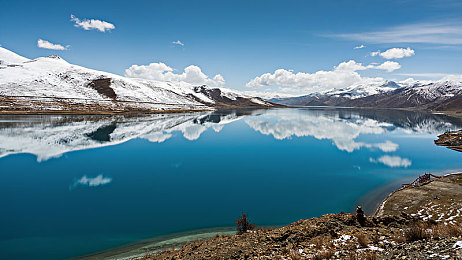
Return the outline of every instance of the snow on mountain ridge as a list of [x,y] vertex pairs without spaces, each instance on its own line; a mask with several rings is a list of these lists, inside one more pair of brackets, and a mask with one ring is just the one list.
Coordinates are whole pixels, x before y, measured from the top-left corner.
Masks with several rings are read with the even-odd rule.
[[330,90],[322,93],[323,95],[338,96],[354,99],[358,98],[387,92],[395,90],[400,87],[396,82],[392,81],[385,81],[383,82],[378,82],[355,84],[343,89]]
[[0,95],[9,96],[23,96],[46,97],[101,100],[108,100],[108,98],[103,96],[96,90],[86,86],[92,80],[103,78],[111,78],[111,87],[117,95],[117,99],[121,101],[130,101],[179,104],[179,100],[183,104],[196,105],[201,106],[198,102],[177,95],[164,89],[153,86],[149,86],[114,74],[94,70],[75,65],[70,64],[63,59],[54,57],[41,57],[24,63],[20,66],[0,70],[1,86],[0,91]]
[[[74,109],[87,110],[115,110],[119,111],[138,110],[191,109],[209,110],[216,106],[273,106],[269,102],[248,96],[237,91],[221,88],[217,89],[206,86],[196,86],[183,82],[163,82],[125,77],[106,72],[90,69],[80,66],[71,64],[56,55],[29,60],[1,47],[0,50],[0,60],[4,61],[0,68],[0,109],[8,108],[39,111],[44,110],[70,110]],[[218,105],[216,101],[217,97],[220,101]],[[18,64],[11,65],[14,61]]]
[[19,64],[27,61],[30,60],[17,54],[13,52],[2,47],[0,47],[0,69],[1,67],[2,66],[6,66],[8,65]]

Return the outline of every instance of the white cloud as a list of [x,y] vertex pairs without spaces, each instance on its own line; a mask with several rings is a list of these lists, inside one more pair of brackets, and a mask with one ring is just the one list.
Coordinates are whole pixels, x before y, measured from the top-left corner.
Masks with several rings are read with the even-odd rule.
[[183,43],[179,40],[175,41],[173,41],[172,44],[184,46],[184,43]]
[[97,176],[92,178],[85,175],[83,176],[79,179],[75,180],[73,184],[69,187],[70,189],[71,190],[77,187],[78,186],[82,186],[95,187],[104,185],[108,184],[112,182],[112,178],[108,177],[104,177],[101,173]]
[[362,77],[357,71],[372,69],[384,70],[390,72],[400,68],[400,64],[396,62],[388,61],[378,65],[372,64],[365,66],[353,60],[347,62],[343,62],[336,66],[330,71],[318,71],[314,73],[307,73],[301,72],[295,73],[291,70],[279,69],[272,73],[266,73],[253,79],[246,84],[246,87],[255,88],[267,86],[284,86],[289,88],[311,92],[327,90],[344,87],[359,83],[364,83],[384,80],[381,78],[372,78]]
[[392,48],[387,50],[383,52],[378,51],[374,52],[371,53],[371,56],[375,56],[379,55],[384,58],[387,59],[399,59],[405,57],[409,57],[415,55],[415,51],[409,47],[405,49],[403,48]]
[[356,46],[352,49],[361,49],[366,47],[366,46],[362,44],[358,46]]
[[94,29],[98,30],[102,32],[109,31],[116,28],[115,27],[112,23],[111,23],[104,21],[93,19],[87,19],[81,20],[73,15],[71,13],[71,21],[75,22],[75,27],[80,27],[84,29],[85,30],[90,30]]
[[221,87],[226,83],[222,75],[218,74],[211,78],[202,72],[201,68],[197,66],[193,65],[187,66],[181,74],[173,73],[174,69],[170,67],[163,63],[152,63],[148,65],[133,65],[129,68],[125,70],[125,76],[135,78],[142,78],[146,79],[162,81],[185,82],[192,84],[201,85],[208,85]]
[[462,22],[456,21],[449,21],[445,22],[419,23],[390,27],[386,29],[379,31],[352,33],[330,35],[336,37],[360,41],[375,43],[419,43],[442,44],[446,44],[455,45],[462,44]]
[[369,160],[370,162],[377,163],[379,162],[387,166],[392,167],[403,167],[407,168],[407,167],[411,166],[412,163],[413,162],[406,158],[402,158],[398,156],[393,156],[385,155],[377,159],[371,158]]
[[334,67],[335,71],[353,71],[364,70],[368,69],[360,63],[355,62],[357,61],[351,60],[350,61],[341,63],[337,66]]
[[398,62],[392,61],[385,61],[385,62],[379,65],[369,65],[368,68],[372,68],[376,69],[385,70],[389,72],[391,72],[393,71],[401,68],[401,66]]
[[48,41],[40,39],[38,39],[37,44],[38,47],[40,48],[56,50],[66,50],[71,46],[69,45],[65,46],[58,44],[54,44]]

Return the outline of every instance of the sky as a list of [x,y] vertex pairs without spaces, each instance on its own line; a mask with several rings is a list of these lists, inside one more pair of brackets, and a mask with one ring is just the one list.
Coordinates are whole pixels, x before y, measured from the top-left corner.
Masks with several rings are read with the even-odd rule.
[[25,57],[32,58],[56,54],[73,64],[126,76],[204,84],[246,91],[265,91],[292,94],[300,94],[343,87],[353,84],[391,80],[399,81],[411,78],[418,80],[435,80],[462,73],[462,2],[450,0],[354,1],[238,1],[176,1],[46,1],[1,0],[0,19],[0,45]]

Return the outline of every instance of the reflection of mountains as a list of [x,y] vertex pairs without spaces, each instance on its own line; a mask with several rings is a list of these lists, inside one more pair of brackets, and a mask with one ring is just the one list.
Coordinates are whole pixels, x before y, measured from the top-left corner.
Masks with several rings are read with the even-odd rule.
[[277,139],[285,139],[295,136],[311,136],[320,140],[325,139],[332,140],[338,149],[351,152],[362,147],[379,149],[385,152],[392,152],[398,150],[398,145],[387,140],[383,142],[373,143],[368,143],[356,141],[356,138],[363,134],[380,134],[391,131],[398,130],[402,130],[406,132],[423,133],[435,135],[449,130],[461,128],[462,124],[460,120],[451,117],[421,112],[392,110],[335,109],[330,108],[322,109],[316,109],[280,110],[272,110],[260,117],[254,117],[246,120],[246,123],[255,130],[266,135],[271,135]]
[[248,115],[254,115],[246,120],[247,124],[255,130],[263,134],[272,136],[277,139],[285,139],[294,136],[312,136],[318,139],[325,139],[332,140],[338,149],[350,152],[361,148],[378,149],[384,152],[393,152],[398,149],[398,145],[388,140],[384,140],[373,143],[367,143],[356,140],[360,134],[380,134],[395,130],[402,130],[406,132],[427,133],[435,136],[449,130],[462,129],[462,122],[457,119],[445,116],[419,112],[391,110],[376,110],[317,108],[319,109],[277,109],[262,111],[256,110],[185,114],[162,114],[138,116],[0,116],[0,157],[15,153],[30,153],[36,155],[39,161],[59,156],[69,151],[100,147],[122,143],[135,138],[142,138],[154,142],[162,142],[172,137],[172,132],[179,131],[188,140],[197,140],[203,132],[210,128],[218,133],[227,124]]
[[239,119],[249,114],[256,114],[257,111],[225,112],[182,114],[160,114],[141,116],[4,116],[0,117],[0,157],[15,153],[30,153],[36,155],[38,161],[60,156],[69,151],[100,147],[122,143],[135,138],[142,138],[154,142],[162,142],[172,137],[172,132],[180,131],[187,140],[195,140],[211,126],[216,132],[220,132],[224,125]]
[[347,119],[352,117],[354,115],[392,124],[394,128],[397,128],[418,133],[425,133],[434,135],[443,133],[452,129],[458,129],[462,128],[462,122],[460,119],[441,114],[433,114],[421,111],[414,111],[390,109],[379,109],[375,110],[367,109],[338,109],[339,117]]

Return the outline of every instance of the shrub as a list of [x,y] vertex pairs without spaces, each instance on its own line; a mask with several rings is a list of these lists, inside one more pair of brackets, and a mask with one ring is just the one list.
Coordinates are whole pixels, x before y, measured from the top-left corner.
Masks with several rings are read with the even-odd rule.
[[407,241],[411,241],[409,242],[421,240],[429,238],[429,234],[426,231],[426,226],[420,223],[411,223],[404,231],[404,236],[406,240]]
[[254,230],[255,228],[255,224],[250,223],[247,218],[247,216],[246,214],[242,212],[241,214],[243,214],[235,221],[237,233],[239,235],[244,233],[250,230]]

